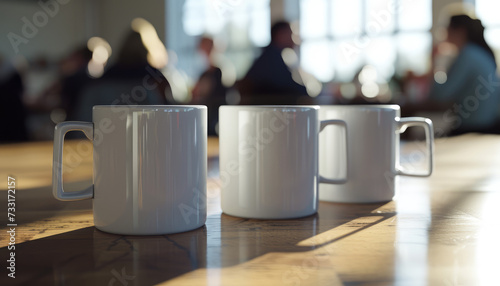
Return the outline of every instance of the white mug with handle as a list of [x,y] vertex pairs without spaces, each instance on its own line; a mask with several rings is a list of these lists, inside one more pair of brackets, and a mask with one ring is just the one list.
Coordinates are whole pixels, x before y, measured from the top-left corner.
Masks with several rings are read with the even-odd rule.
[[[123,106],[94,106],[93,111],[93,122],[61,122],[55,128],[53,174],[53,194],[57,199],[65,201],[93,199],[94,225],[100,230],[111,233],[130,235],[155,235],[182,232],[204,226],[206,217],[207,119],[207,108],[203,106]],[[65,192],[63,188],[63,146],[65,133],[74,130],[82,131],[93,142],[93,185],[83,191]]]
[[[433,166],[433,127],[431,119],[420,117],[401,118],[399,105],[355,105],[345,106],[337,105],[335,106],[320,106],[319,119],[324,120],[335,118],[345,121],[349,127],[349,131],[346,135],[344,130],[334,127],[328,127],[320,136],[320,173],[330,176],[346,176],[350,177],[343,185],[320,185],[319,199],[323,201],[351,203],[369,203],[391,201],[395,194],[395,176],[400,175],[422,177],[427,177],[431,175]],[[406,128],[412,126],[418,126],[423,127],[426,137],[427,169],[419,172],[407,172],[401,167],[399,155],[400,145],[399,134],[405,132]],[[347,175],[344,166],[347,160]]]
[[220,152],[221,202],[223,212],[233,216],[260,219],[287,219],[308,216],[317,212],[318,204],[318,184],[335,184],[345,182],[345,178],[339,177],[324,178],[318,174],[318,136],[321,130],[331,124],[346,129],[345,121],[332,119],[318,122],[318,114],[319,106],[223,106],[219,108]]

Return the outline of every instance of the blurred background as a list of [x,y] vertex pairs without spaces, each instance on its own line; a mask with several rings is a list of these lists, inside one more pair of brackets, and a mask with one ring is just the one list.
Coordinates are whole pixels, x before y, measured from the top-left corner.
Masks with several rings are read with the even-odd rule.
[[[209,106],[209,134],[217,135],[217,107],[223,104],[400,104],[404,115],[429,116],[435,121],[437,137],[468,132],[497,133],[500,109],[495,60],[500,54],[500,2],[496,0],[263,0],[144,0],[2,0],[0,4],[0,133],[1,143],[34,140],[52,140],[54,124],[67,120],[91,120],[91,106],[98,104],[204,104]],[[494,55],[485,57],[480,50],[467,49],[467,43],[476,43],[468,29],[479,18],[481,26],[472,35],[481,34]],[[467,19],[454,26],[450,20],[453,15],[466,15]]]

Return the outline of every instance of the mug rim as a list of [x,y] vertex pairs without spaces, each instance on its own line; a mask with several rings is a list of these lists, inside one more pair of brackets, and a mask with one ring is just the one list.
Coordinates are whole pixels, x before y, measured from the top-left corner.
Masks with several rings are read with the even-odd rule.
[[99,109],[111,109],[115,108],[126,109],[207,109],[207,106],[203,105],[114,105],[110,104],[112,105],[97,105],[93,106],[92,110]]
[[320,109],[320,105],[224,105],[219,107],[219,109],[274,109],[278,108],[283,109],[302,108],[306,108],[318,110]]
[[343,108],[349,109],[366,110],[390,110],[397,111],[401,109],[400,105],[394,104],[375,104],[371,105],[369,104],[365,104],[359,105],[353,104],[351,105],[320,105],[320,109],[325,108],[323,109],[332,108],[336,108],[334,109]]

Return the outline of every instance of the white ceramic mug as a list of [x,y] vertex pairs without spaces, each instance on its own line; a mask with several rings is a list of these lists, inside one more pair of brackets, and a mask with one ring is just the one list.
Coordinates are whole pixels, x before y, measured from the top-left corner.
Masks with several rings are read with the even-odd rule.
[[[328,126],[320,136],[320,158],[319,169],[321,173],[330,176],[348,176],[347,183],[340,185],[320,185],[319,200],[335,202],[354,203],[366,203],[391,201],[395,194],[395,176],[400,175],[424,177],[430,176],[432,172],[433,148],[433,128],[431,119],[419,117],[400,118],[400,109],[399,105],[354,105],[350,106],[321,106],[318,119],[325,120],[333,118],[345,121],[349,128],[346,135],[342,129]],[[399,133],[404,132],[409,126],[420,126],[424,128],[426,136],[427,158],[428,165],[427,170],[419,173],[412,173],[404,171],[400,165],[399,153],[400,143]],[[344,173],[346,161],[347,161],[347,174]],[[347,137],[347,147],[345,141]]]
[[[150,235],[174,233],[195,229],[205,224],[206,218],[207,120],[207,108],[203,106],[94,106],[93,111],[93,122],[63,122],[56,125],[54,141],[53,194],[59,200],[76,200],[93,198],[94,223],[97,228],[103,231],[117,234],[138,235]],[[72,130],[82,130],[89,139],[93,141],[93,186],[85,190],[74,192],[63,191],[62,172],[63,141],[65,133]]]
[[345,122],[338,120],[328,120],[318,124],[318,114],[319,106],[221,106],[219,110],[219,125],[221,196],[221,203],[222,209],[226,214],[239,217],[262,219],[284,219],[302,217],[316,213],[318,205],[318,183],[327,183],[331,184],[344,182],[346,178],[328,179],[318,176],[318,136],[321,129],[328,125],[339,125],[345,127]]

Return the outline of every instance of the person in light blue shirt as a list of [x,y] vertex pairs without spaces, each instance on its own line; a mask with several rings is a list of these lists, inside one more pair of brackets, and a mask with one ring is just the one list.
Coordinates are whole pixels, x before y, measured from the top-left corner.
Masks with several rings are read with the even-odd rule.
[[442,83],[433,82],[430,99],[443,103],[448,107],[443,115],[443,119],[452,125],[451,135],[457,135],[470,132],[491,133],[497,133],[496,126],[499,120],[500,102],[500,81],[497,74],[497,67],[494,55],[484,38],[484,28],[479,19],[473,19],[466,15],[451,16],[448,28],[448,42],[455,45],[460,51],[448,71],[446,81]]

